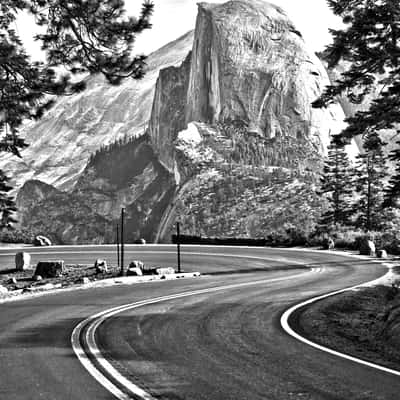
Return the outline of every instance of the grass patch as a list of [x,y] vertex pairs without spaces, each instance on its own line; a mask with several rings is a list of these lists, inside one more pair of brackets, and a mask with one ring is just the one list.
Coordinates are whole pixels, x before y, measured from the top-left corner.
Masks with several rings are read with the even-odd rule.
[[400,289],[396,287],[377,286],[372,288],[364,288],[357,291],[346,292],[314,303],[298,316],[298,322],[303,333],[312,340],[322,345],[356,357],[395,369],[400,370]]

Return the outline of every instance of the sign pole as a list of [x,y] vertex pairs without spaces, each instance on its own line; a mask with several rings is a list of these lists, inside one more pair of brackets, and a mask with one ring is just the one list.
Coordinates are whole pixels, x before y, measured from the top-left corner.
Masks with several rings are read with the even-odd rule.
[[180,246],[180,224],[181,223],[177,222],[177,253],[178,269],[178,273],[181,273],[181,263]]
[[116,236],[117,254],[117,265],[119,269],[120,267],[120,247],[119,230],[119,225],[117,222],[116,229]]
[[124,224],[125,212],[125,208],[122,208],[121,211],[121,239],[120,237],[121,243],[121,256],[120,260],[121,264],[121,275],[124,276],[125,276],[124,260]]

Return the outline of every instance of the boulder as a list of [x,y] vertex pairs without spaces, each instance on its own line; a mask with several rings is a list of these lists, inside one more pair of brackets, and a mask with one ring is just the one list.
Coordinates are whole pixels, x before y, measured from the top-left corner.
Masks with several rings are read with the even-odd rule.
[[129,268],[137,268],[141,270],[142,272],[144,269],[144,263],[142,261],[138,261],[136,260],[134,261],[129,264]]
[[375,245],[373,241],[367,238],[362,238],[360,241],[359,247],[359,251],[360,255],[362,255],[375,256],[375,252],[376,250]]
[[44,278],[55,278],[61,276],[64,270],[64,261],[48,261],[44,262],[40,262],[38,263],[35,271],[35,275],[39,275],[43,277]]
[[31,257],[29,253],[24,252],[20,252],[16,254],[15,258],[15,262],[16,270],[19,271],[23,271],[30,268]]
[[39,235],[37,236],[36,236],[33,242],[33,245],[36,246],[51,246],[52,244],[52,242],[48,238],[44,236]]
[[156,268],[155,271],[157,275],[166,275],[175,274],[175,270],[171,267],[158,267],[160,268]]
[[34,280],[32,281],[36,281],[36,282],[44,280],[42,279],[44,278],[40,275],[35,274],[32,279]]
[[108,268],[107,261],[102,259],[97,259],[95,262],[94,267],[96,268],[96,272],[99,273],[107,273],[109,272]]
[[387,254],[386,250],[382,249],[378,250],[377,249],[376,256],[379,258],[385,259],[388,258],[388,254]]
[[324,250],[333,250],[335,248],[335,244],[334,240],[330,237],[328,237],[323,239],[322,246]]
[[142,238],[135,240],[134,244],[140,244],[144,245],[146,244],[146,240]]
[[136,267],[129,267],[127,271],[127,276],[143,276],[143,273],[141,269]]
[[0,286],[0,294],[4,294],[8,293],[8,289],[5,287],[1,285]]

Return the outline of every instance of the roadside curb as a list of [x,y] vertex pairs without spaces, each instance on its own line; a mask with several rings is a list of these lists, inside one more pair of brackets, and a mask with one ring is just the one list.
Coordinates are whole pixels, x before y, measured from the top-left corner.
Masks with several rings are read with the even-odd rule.
[[0,299],[0,304],[10,302],[27,300],[38,297],[60,293],[64,293],[79,290],[98,288],[103,288],[121,285],[132,285],[141,283],[145,283],[183,279],[200,277],[202,275],[198,272],[194,272],[192,273],[183,273],[160,275],[121,277],[111,278],[95,281],[91,281],[85,284],[81,283],[72,285],[67,287],[63,287],[59,284],[53,285],[53,284],[46,286],[29,289],[24,291],[20,290],[16,292],[9,292],[8,296]]

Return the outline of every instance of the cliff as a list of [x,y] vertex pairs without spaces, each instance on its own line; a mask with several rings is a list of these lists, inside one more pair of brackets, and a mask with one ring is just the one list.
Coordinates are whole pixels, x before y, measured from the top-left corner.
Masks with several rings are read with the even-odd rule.
[[337,133],[343,125],[343,113],[339,105],[326,110],[316,110],[311,108],[311,102],[321,93],[321,89],[330,82],[323,66],[315,54],[309,51],[302,37],[282,9],[263,1],[231,1],[222,5],[200,3],[196,26],[191,66],[189,89],[187,95],[186,122],[195,121],[214,123],[219,121],[238,120],[245,121],[249,126],[249,130],[267,138],[286,136],[307,138],[321,151],[325,151],[331,135]]
[[71,190],[84,170],[91,154],[98,150],[101,146],[109,144],[126,136],[133,137],[142,135],[145,131],[150,117],[156,82],[160,69],[181,64],[192,47],[193,32],[189,32],[183,36],[148,56],[146,74],[142,80],[136,81],[130,79],[126,80],[119,86],[110,86],[102,76],[93,76],[87,79],[87,89],[78,95],[60,98],[52,109],[38,122],[31,122],[24,127],[21,132],[30,146],[22,152],[23,160],[10,156],[3,156],[0,161],[0,168],[13,178],[17,187],[21,187],[28,179],[39,180],[63,190]]
[[[262,1],[237,0],[218,5],[200,3],[194,35],[190,33],[152,55],[146,79],[138,83],[126,82],[119,89],[95,85],[85,93],[59,104],[52,112],[57,118],[52,122],[47,119],[38,123],[45,131],[35,142],[39,157],[31,173],[64,190],[61,204],[53,199],[60,196],[54,193],[40,200],[40,210],[48,209],[53,224],[73,219],[77,213],[85,221],[82,204],[89,208],[86,227],[94,223],[93,236],[85,229],[81,236],[73,228],[57,233],[58,240],[64,243],[99,240],[98,230],[102,223],[108,226],[102,238],[108,241],[122,206],[127,208],[128,240],[144,237],[148,240],[168,240],[171,227],[178,216],[194,231],[209,235],[263,235],[272,222],[264,217],[283,201],[275,192],[289,196],[294,218],[300,209],[305,221],[311,215],[310,208],[317,208],[313,191],[315,178],[331,136],[339,132],[343,126],[344,113],[339,105],[319,110],[310,107],[329,81],[327,73],[319,60],[307,47],[301,36],[281,8]],[[65,125],[82,123],[81,114],[90,116],[95,111],[97,123],[77,135],[60,140],[57,150],[64,151],[61,163],[54,152],[49,156],[43,150]],[[28,223],[27,214],[36,224],[40,222],[31,206],[22,207],[23,222]],[[31,189],[25,187],[19,194],[19,198],[28,198]],[[146,130],[145,134],[137,139],[120,139],[126,134],[132,137]],[[88,155],[109,143],[89,159]],[[278,218],[282,226],[284,209]],[[50,162],[57,164],[59,168],[51,169]]]

